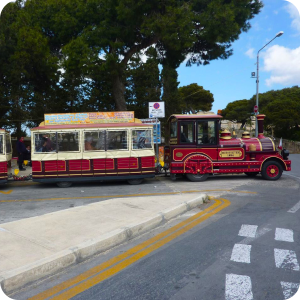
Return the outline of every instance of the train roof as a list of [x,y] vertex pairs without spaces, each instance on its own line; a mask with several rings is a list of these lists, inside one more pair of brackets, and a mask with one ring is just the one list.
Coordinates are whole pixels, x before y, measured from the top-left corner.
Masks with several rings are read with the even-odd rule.
[[153,124],[135,123],[100,123],[98,124],[77,124],[57,125],[45,125],[37,127],[31,129],[31,131],[48,130],[55,130],[74,129],[97,128],[110,128],[139,127],[148,127],[153,126]]
[[0,128],[0,132],[4,133],[8,133],[10,132],[5,129]]
[[173,118],[175,118],[179,120],[192,119],[221,119],[222,117],[222,116],[214,114],[175,114],[170,116],[169,121]]

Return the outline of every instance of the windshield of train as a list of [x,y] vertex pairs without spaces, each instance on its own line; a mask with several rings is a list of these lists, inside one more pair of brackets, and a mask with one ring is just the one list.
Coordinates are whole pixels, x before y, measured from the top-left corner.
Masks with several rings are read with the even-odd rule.
[[0,154],[4,154],[4,135],[2,134],[0,134]]
[[10,135],[8,134],[6,134],[6,142],[5,140],[6,146],[6,154],[8,154],[12,153],[12,149]]

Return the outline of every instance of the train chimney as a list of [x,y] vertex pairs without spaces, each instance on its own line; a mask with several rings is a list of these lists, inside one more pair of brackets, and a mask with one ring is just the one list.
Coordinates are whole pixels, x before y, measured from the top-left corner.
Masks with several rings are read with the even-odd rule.
[[263,132],[264,130],[264,123],[265,115],[261,114],[260,114],[256,116],[258,123],[258,138],[264,138]]

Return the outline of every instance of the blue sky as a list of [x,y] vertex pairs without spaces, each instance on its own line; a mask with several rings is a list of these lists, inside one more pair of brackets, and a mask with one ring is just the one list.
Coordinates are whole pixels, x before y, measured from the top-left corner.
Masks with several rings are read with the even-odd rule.
[[259,14],[250,21],[251,29],[247,32],[241,34],[239,39],[232,44],[233,54],[228,60],[216,60],[205,66],[200,66],[186,67],[183,63],[178,69],[178,80],[181,86],[196,83],[202,86],[213,94],[215,100],[213,104],[212,110],[216,113],[218,109],[224,109],[228,103],[236,100],[249,99],[256,93],[256,80],[251,78],[251,72],[256,72],[256,59],[257,51],[272,39],[280,31],[284,31],[284,34],[273,41],[266,48],[260,52],[260,64],[259,73],[260,77],[259,90],[262,93],[271,90],[277,90],[298,85],[300,88],[300,16],[298,11],[294,5],[284,0],[262,0],[264,6]]

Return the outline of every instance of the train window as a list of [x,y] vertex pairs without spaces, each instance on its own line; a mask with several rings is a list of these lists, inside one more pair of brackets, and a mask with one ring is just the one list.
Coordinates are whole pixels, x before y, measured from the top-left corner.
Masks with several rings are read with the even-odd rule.
[[73,132],[67,131],[69,132],[59,132],[57,133],[58,151],[61,152],[78,152],[79,150],[79,133],[77,132]]
[[106,138],[107,144],[107,150],[128,150],[128,138],[127,131],[124,130],[120,131],[122,130],[118,131],[107,131],[107,140]]
[[105,149],[105,131],[91,131],[89,132],[85,131],[84,134],[84,149],[85,151],[102,150],[104,151]]
[[198,121],[198,125],[197,142],[199,144],[208,144],[215,145],[216,143],[216,126],[215,121]]
[[56,152],[57,147],[56,142],[57,138],[56,137],[56,133],[35,133],[34,136],[34,151],[38,153],[39,152],[45,152],[47,153]]
[[6,134],[6,152],[7,154],[12,152],[12,149],[10,135],[8,134]]
[[0,154],[4,154],[4,135],[0,135]]
[[181,122],[180,127],[181,131],[180,132],[180,142],[183,143],[193,143],[194,139],[194,122]]
[[171,122],[170,125],[170,138],[177,138],[177,122]]
[[151,130],[132,130],[132,149],[151,149],[152,147],[152,143]]

